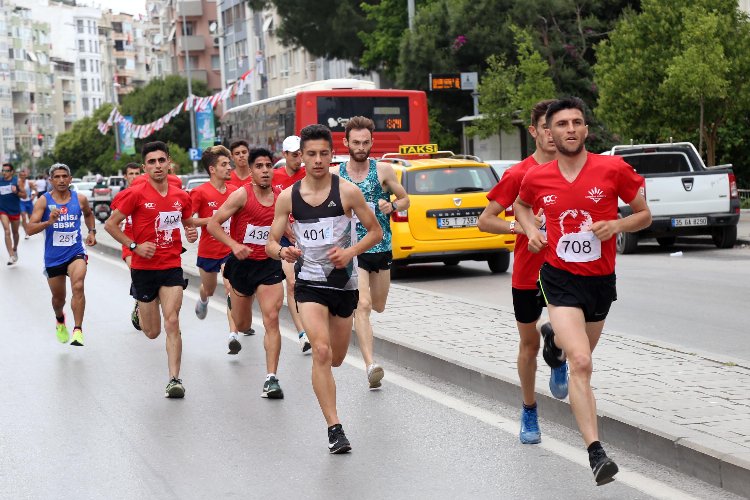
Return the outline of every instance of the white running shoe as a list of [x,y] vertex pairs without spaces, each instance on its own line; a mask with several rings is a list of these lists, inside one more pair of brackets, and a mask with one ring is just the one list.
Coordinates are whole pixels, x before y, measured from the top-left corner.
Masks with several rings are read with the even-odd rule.
[[378,388],[382,385],[381,382],[384,376],[384,371],[382,367],[376,363],[373,363],[367,367],[367,376],[370,389]]
[[206,318],[207,314],[208,301],[204,302],[203,302],[199,299],[196,303],[195,309],[195,313],[198,318],[202,320]]
[[305,332],[304,331],[300,333],[299,334],[299,341],[301,352],[304,354],[311,354],[311,344]]

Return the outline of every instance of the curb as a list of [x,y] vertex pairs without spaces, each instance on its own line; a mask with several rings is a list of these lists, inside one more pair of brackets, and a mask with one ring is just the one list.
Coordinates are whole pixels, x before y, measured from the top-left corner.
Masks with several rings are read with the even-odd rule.
[[[723,452],[716,449],[716,442],[677,425],[665,424],[658,428],[636,423],[637,416],[627,416],[628,411],[621,411],[617,414],[598,407],[597,412],[601,440],[627,451],[736,494],[750,498],[750,453],[733,453],[729,450]],[[520,386],[516,380],[487,373],[476,367],[419,349],[404,342],[398,342],[375,335],[373,339],[375,353],[401,366],[413,369],[513,407],[518,406]],[[578,428],[568,402],[537,391],[537,403],[544,419],[563,425],[577,432]],[[98,244],[94,249],[101,253],[120,258],[120,249],[104,244]],[[183,267],[184,275],[200,280],[198,273],[190,268]],[[352,334],[351,345],[357,346],[357,336]]]

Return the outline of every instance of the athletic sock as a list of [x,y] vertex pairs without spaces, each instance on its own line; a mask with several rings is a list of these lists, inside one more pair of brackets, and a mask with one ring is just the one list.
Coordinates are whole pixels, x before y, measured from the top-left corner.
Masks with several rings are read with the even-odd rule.
[[537,408],[537,403],[535,403],[532,405],[527,405],[524,403],[522,403],[523,408],[527,410],[532,410]]
[[209,300],[208,296],[204,302],[204,300],[199,298],[200,302],[203,304],[207,304]]
[[276,377],[276,374],[274,373],[271,373],[267,374],[266,380],[270,380],[271,377]]
[[56,319],[57,323],[63,324],[65,320],[64,314],[63,316],[56,316]]
[[73,330],[75,331],[76,330],[81,330],[82,332],[82,327],[80,326],[75,326]]

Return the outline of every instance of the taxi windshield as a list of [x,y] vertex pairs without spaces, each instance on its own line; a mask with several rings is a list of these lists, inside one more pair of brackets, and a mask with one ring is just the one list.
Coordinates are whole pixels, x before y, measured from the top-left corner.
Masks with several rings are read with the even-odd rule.
[[483,166],[463,167],[459,168],[449,167],[408,171],[406,175],[406,189],[409,194],[447,194],[488,191],[497,183],[490,167]]

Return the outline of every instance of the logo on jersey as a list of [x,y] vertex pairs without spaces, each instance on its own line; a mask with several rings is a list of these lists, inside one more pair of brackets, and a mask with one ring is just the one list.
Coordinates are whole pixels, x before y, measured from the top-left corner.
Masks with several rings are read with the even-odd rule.
[[218,206],[218,202],[214,201],[208,201],[207,203],[208,207],[213,208],[217,208]]
[[335,202],[332,199],[327,206],[328,208],[332,207],[336,207],[337,206]]
[[144,202],[144,207],[148,209],[155,209],[155,203],[151,202],[146,202],[145,204]]
[[175,201],[173,204],[174,209],[177,210],[181,210],[182,208],[182,206],[180,202],[179,201]]
[[68,209],[67,206],[63,206],[59,208],[59,211],[61,215],[64,215],[68,213]]
[[606,197],[605,193],[600,189],[597,187],[593,187],[593,188],[589,190],[587,198],[597,203]]
[[542,202],[546,205],[551,205],[555,204],[557,200],[557,196],[553,194],[549,195],[547,195],[542,197]]
[[453,201],[456,207],[460,207],[462,203],[462,199],[460,198],[453,198]]

